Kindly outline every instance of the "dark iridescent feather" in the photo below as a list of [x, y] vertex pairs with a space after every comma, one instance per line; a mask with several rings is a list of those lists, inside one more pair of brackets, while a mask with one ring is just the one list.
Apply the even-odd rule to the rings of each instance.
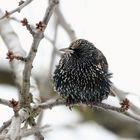
[[102, 100], [107, 98], [110, 92], [110, 83], [111, 85], [110, 79], [111, 75], [108, 71], [108, 64], [106, 59], [102, 52], [96, 48], [93, 44], [86, 40], [82, 39], [78, 39], [70, 44], [69, 48], [65, 49], [66, 53], [64, 54], [63, 54], [58, 66], [57, 66], [53, 76], [55, 89], [61, 96], [67, 99], [70, 99], [72, 103], [76, 102], [80, 103], [80, 102], [84, 103], [88, 103], [101, 102]]

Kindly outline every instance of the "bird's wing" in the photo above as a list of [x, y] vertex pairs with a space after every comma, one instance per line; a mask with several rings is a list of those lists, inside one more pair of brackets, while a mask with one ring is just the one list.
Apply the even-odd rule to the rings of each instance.
[[[106, 58], [103, 53], [99, 50], [97, 48], [97, 58], [98, 64], [97, 65], [98, 67], [103, 69], [103, 71], [108, 71], [108, 64]], [[111, 89], [110, 94], [111, 96], [115, 96], [114, 91], [113, 93]]]
[[103, 71], [108, 71], [108, 64], [105, 56], [104, 55], [101, 51], [97, 49], [97, 57], [96, 57], [98, 64], [97, 65], [98, 67], [103, 69]]

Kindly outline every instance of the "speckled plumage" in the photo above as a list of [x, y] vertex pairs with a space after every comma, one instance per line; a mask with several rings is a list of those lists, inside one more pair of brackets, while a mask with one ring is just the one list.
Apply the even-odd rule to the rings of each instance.
[[110, 79], [110, 75], [111, 75], [108, 71], [108, 64], [105, 57], [100, 50], [97, 49], [93, 44], [86, 40], [82, 39], [78, 39], [78, 40], [72, 42], [69, 47], [67, 52], [63, 54], [58, 66], [56, 67], [53, 78], [54, 82], [54, 86], [57, 92], [63, 97], [67, 100], [70, 100], [70, 103], [88, 103], [101, 102], [102, 100], [107, 98], [110, 92], [110, 83], [111, 85]]

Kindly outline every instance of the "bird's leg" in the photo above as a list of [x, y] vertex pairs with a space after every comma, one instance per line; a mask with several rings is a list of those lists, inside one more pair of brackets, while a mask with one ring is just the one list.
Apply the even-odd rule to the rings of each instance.
[[71, 111], [72, 109], [73, 105], [72, 107], [73, 101], [73, 100], [71, 96], [68, 96], [66, 99], [66, 106], [68, 106]]
[[95, 104], [95, 102], [91, 102], [90, 105], [91, 108], [93, 108]]

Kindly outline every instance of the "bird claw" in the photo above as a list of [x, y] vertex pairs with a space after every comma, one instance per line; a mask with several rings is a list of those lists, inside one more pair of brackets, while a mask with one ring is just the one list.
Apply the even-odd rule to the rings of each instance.
[[67, 96], [66, 102], [66, 106], [68, 106], [71, 111], [73, 106], [72, 103], [73, 105], [73, 101], [70, 95], [68, 98]]

